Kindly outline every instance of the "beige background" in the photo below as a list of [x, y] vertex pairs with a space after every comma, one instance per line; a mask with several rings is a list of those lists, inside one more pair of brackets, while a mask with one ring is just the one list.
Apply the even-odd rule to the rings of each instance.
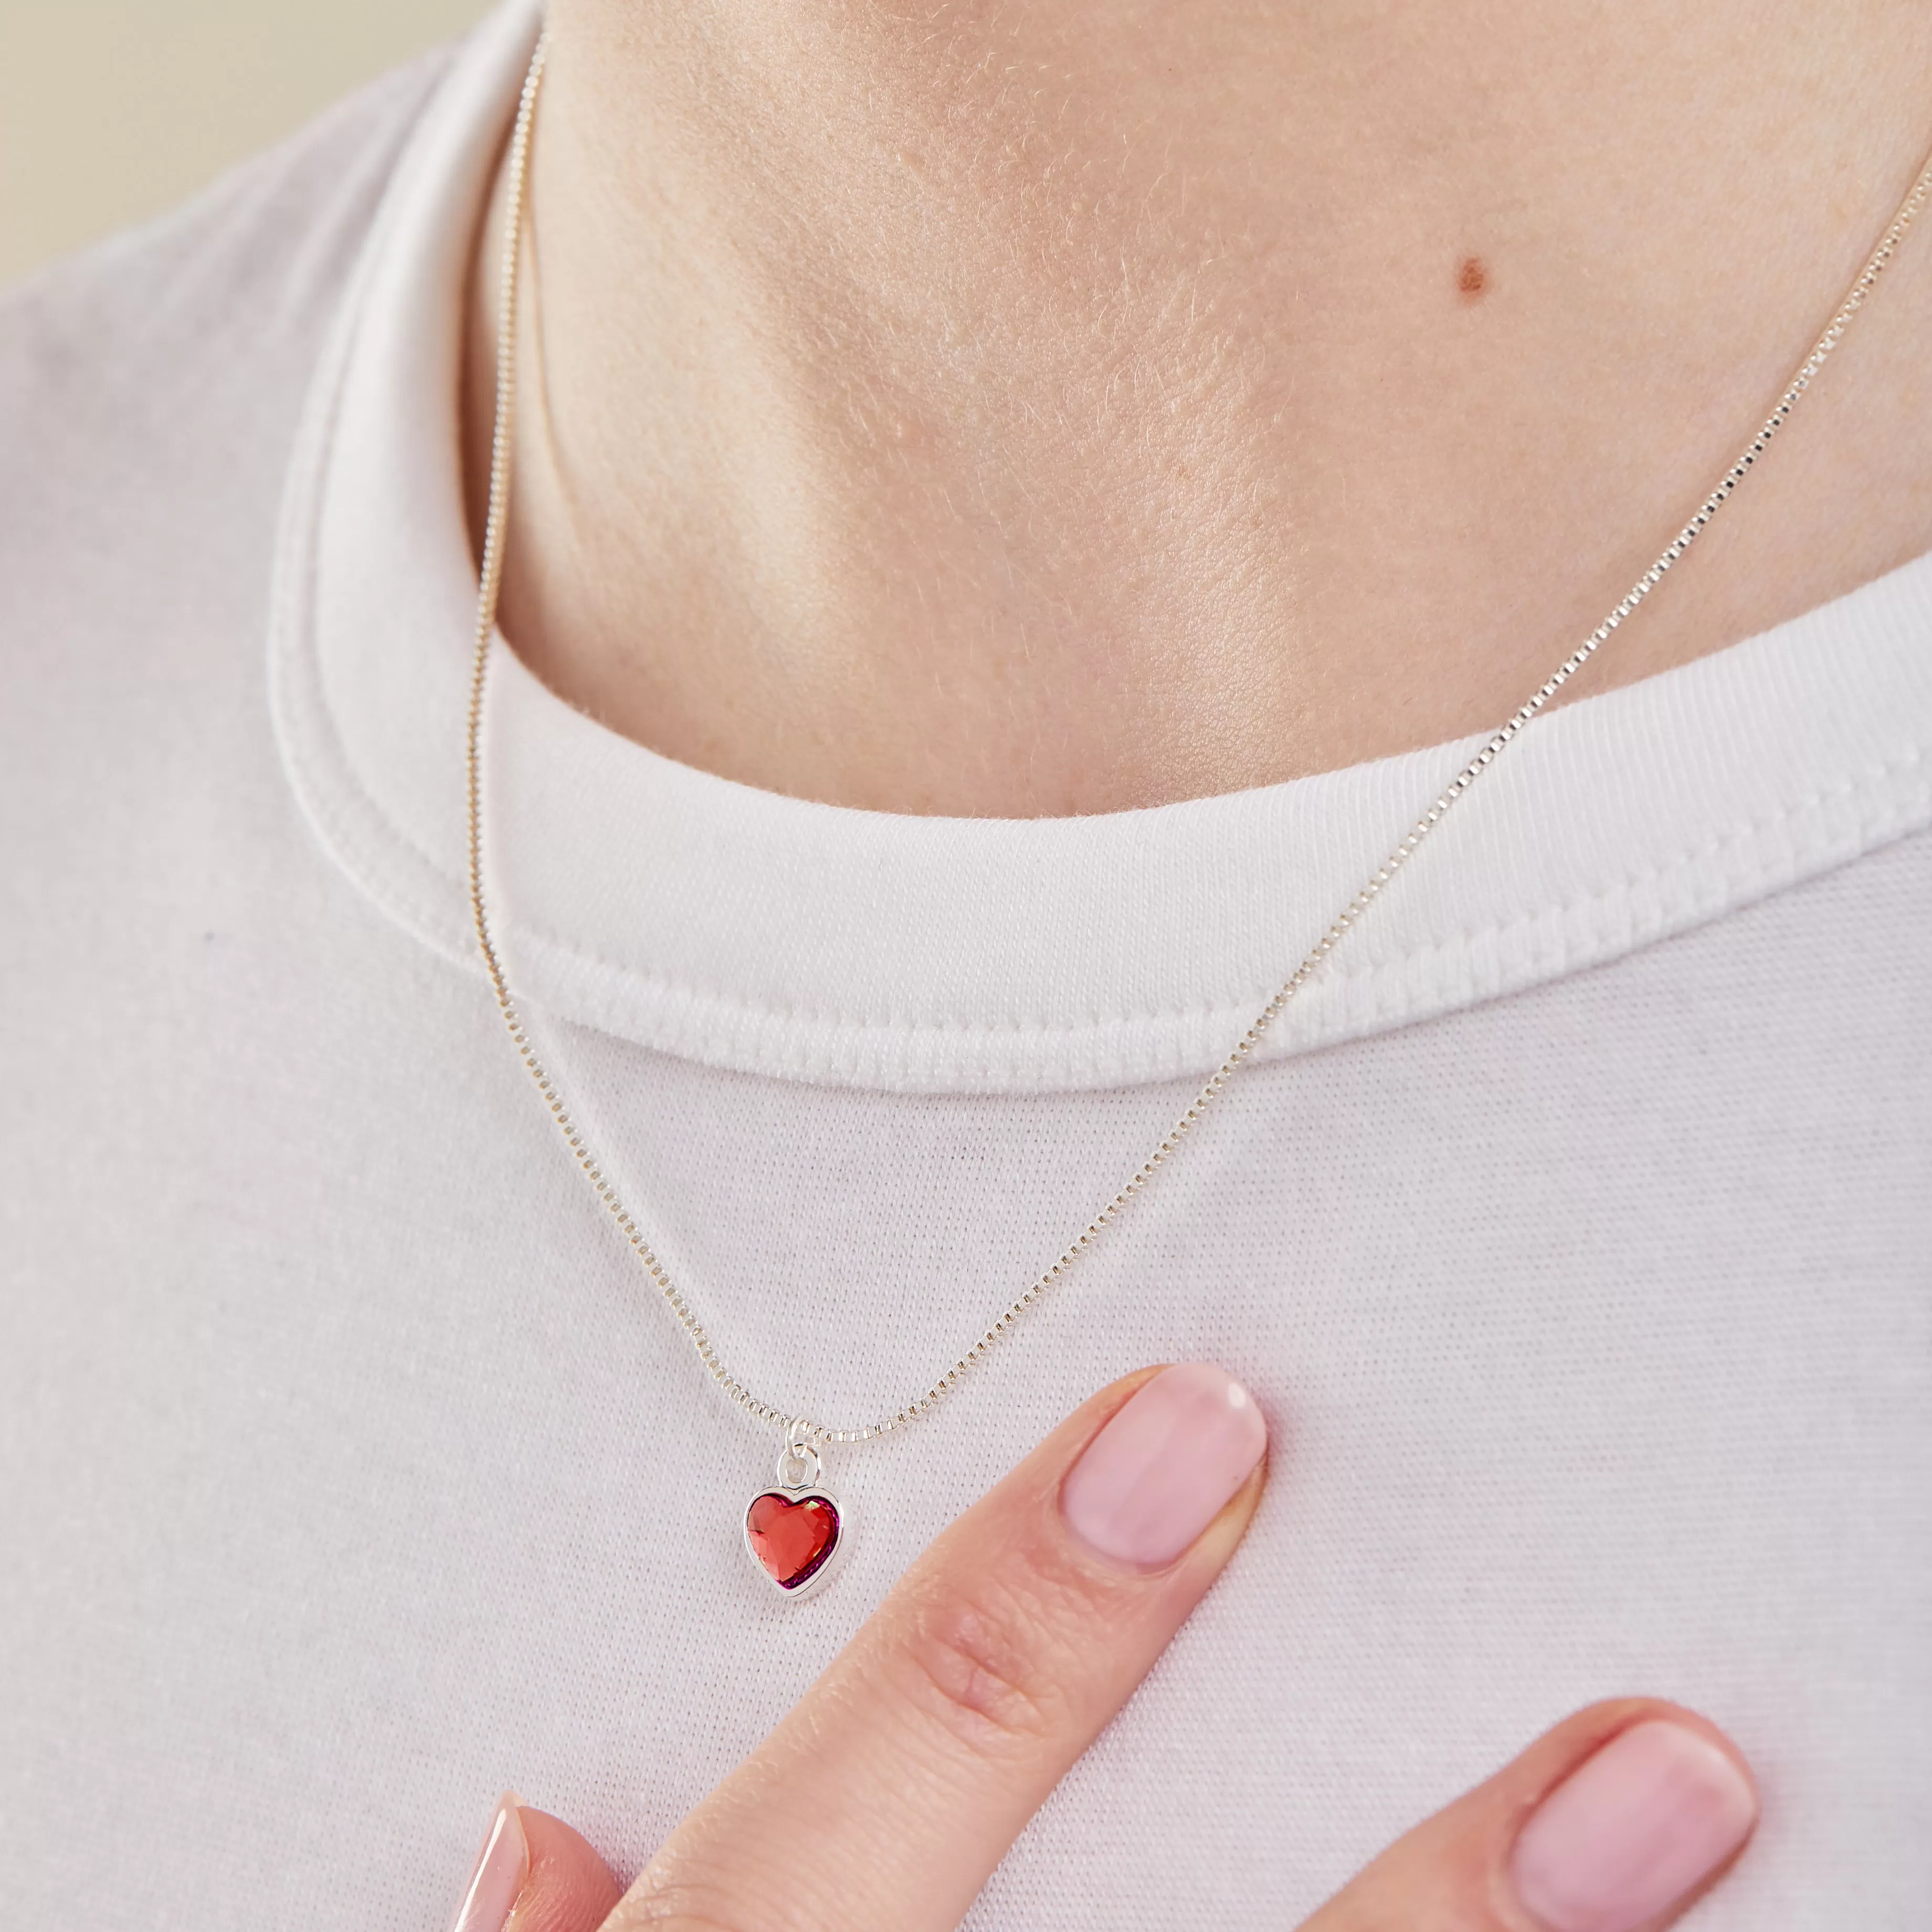
[[230, 163], [274, 140], [360, 80], [464, 26], [483, 10], [487, 0], [0, 0], [0, 280], [160, 210], [189, 194]]

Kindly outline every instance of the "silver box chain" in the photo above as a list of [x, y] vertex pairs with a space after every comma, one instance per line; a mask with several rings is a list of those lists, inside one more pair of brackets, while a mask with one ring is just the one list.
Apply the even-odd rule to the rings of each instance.
[[590, 1146], [530, 1039], [508, 984], [493, 934], [483, 884], [480, 734], [503, 558], [514, 417], [518, 259], [531, 130], [548, 49], [548, 34], [539, 38], [524, 82], [508, 160], [507, 206], [500, 270], [496, 412], [466, 740], [468, 889], [477, 944], [509, 1036], [572, 1155], [715, 1382], [734, 1404], [758, 1421], [802, 1444], [858, 1444], [897, 1431], [930, 1412], [1055, 1286], [1154, 1178], [1258, 1047], [1273, 1024], [1453, 807], [1657, 587], [1718, 514], [1766, 452], [1844, 335], [1932, 192], [1930, 158], [1830, 320], [1755, 434], [1685, 524], [1600, 623], [1463, 767], [1346, 905], [1260, 1011], [1154, 1150], [1059, 1255], [932, 1384], [892, 1413], [865, 1424], [834, 1427], [774, 1404], [753, 1392], [723, 1360], [705, 1324], [658, 1257]]

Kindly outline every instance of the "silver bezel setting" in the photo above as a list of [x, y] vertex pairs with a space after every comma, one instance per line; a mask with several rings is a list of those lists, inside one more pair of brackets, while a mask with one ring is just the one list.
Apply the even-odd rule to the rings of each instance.
[[[818, 1486], [794, 1489], [778, 1482], [764, 1486], [748, 1500], [740, 1518], [742, 1540], [749, 1562], [769, 1587], [787, 1602], [796, 1601], [815, 1593], [838, 1564], [846, 1541], [847, 1519], [844, 1507], [836, 1496]], [[831, 1546], [812, 1575], [802, 1582], [790, 1587], [778, 1580], [766, 1567], [752, 1540], [748, 1519], [751, 1508], [760, 1496], [774, 1495], [794, 1505], [815, 1500], [826, 1503], [835, 1514], [836, 1527]]]

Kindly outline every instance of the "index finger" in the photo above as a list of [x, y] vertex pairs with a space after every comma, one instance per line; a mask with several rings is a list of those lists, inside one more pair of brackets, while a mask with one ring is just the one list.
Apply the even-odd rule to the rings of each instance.
[[1218, 1368], [1185, 1364], [1130, 1377], [1091, 1400], [936, 1540], [770, 1738], [680, 1825], [608, 1922], [608, 1932], [645, 1927], [782, 1928], [790, 1932], [952, 1932], [1015, 1838], [1060, 1778], [1125, 1701], [1233, 1553], [1259, 1496], [1267, 1430], [1251, 1396]]

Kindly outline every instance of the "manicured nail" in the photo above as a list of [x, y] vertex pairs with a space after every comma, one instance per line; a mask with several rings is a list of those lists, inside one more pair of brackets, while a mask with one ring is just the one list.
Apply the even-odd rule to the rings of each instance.
[[501, 1801], [479, 1856], [466, 1893], [452, 1932], [502, 1932], [529, 1873], [529, 1852], [514, 1794], [506, 1794]]
[[1748, 1836], [1758, 1814], [1756, 1796], [1749, 1781], [1729, 1756], [1696, 1732], [1667, 1721], [1650, 1720], [1624, 1732], [1594, 1754], [1544, 1798], [1519, 1836], [1512, 1855], [1511, 1875], [1520, 1903], [1548, 1932], [1634, 1932], [1690, 1893], [1726, 1862]]
[[1102, 1556], [1136, 1568], [1159, 1570], [1179, 1557], [1214, 1520], [1254, 1470], [1266, 1447], [1267, 1427], [1252, 1396], [1240, 1384], [1212, 1365], [1186, 1364], [1168, 1367], [1142, 1386], [1093, 1440], [1064, 1483], [1060, 1501], [1066, 1520], [1076, 1534]]

